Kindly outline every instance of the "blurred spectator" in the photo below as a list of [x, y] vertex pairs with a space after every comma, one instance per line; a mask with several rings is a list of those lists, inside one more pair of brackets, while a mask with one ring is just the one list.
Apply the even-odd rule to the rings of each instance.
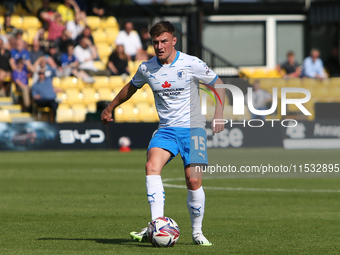
[[57, 67], [57, 66], [54, 61], [50, 56], [47, 55], [39, 57], [35, 63], [34, 68], [35, 70], [32, 77], [32, 83], [36, 83], [39, 79], [39, 74], [38, 74], [40, 70], [45, 70], [45, 78], [53, 78], [54, 71]]
[[332, 77], [340, 77], [340, 72], [339, 55], [339, 51], [338, 47], [334, 47], [331, 52], [331, 56], [329, 58], [325, 63], [325, 67], [328, 72], [329, 72], [331, 78]]
[[16, 68], [16, 61], [19, 59], [23, 59], [24, 61], [25, 66], [25, 70], [33, 71], [34, 69], [32, 64], [30, 60], [30, 54], [28, 50], [26, 49], [25, 48], [25, 42], [21, 39], [17, 39], [15, 48], [10, 51], [11, 53], [11, 57], [12, 57], [10, 61], [11, 63], [11, 68], [12, 66], [15, 70]]
[[71, 40], [71, 36], [70, 32], [65, 29], [64, 29], [62, 33], [61, 37], [56, 40], [56, 44], [58, 48], [58, 52], [61, 56], [61, 54], [67, 52], [67, 45], [74, 43], [73, 42], [72, 38]]
[[[287, 51], [287, 58], [286, 62], [282, 63], [281, 65], [277, 65], [277, 69], [279, 73], [281, 73], [283, 77], [287, 78], [291, 78], [300, 77], [301, 73], [301, 69], [299, 64], [295, 61], [295, 55], [293, 51], [289, 51], [288, 53]], [[281, 71], [283, 70], [284, 72]]]
[[41, 13], [43, 12], [48, 13], [51, 17], [52, 15], [55, 11], [55, 10], [50, 7], [49, 6], [49, 0], [41, 0], [42, 2], [42, 7], [38, 9], [37, 14], [38, 19], [42, 22], [43, 28], [46, 30], [48, 30], [48, 23], [44, 20], [41, 18]]
[[4, 47], [6, 49], [10, 49], [10, 46], [9, 41], [6, 35], [1, 33], [1, 29], [2, 27], [0, 23], [0, 38], [2, 41], [2, 47]]
[[12, 12], [13, 14], [14, 12], [14, 6], [18, 4], [21, 4], [22, 8], [26, 10], [28, 14], [32, 13], [31, 9], [26, 5], [26, 0], [4, 0], [3, 3], [4, 5], [7, 10]]
[[41, 47], [40, 46], [39, 41], [35, 40], [33, 41], [32, 50], [29, 52], [30, 56], [30, 60], [33, 65], [34, 65], [38, 58], [45, 55], [45, 52], [39, 48]]
[[14, 31], [15, 27], [11, 25], [11, 15], [12, 15], [10, 11], [6, 11], [4, 14], [4, 20], [3, 31], [7, 34], [12, 34]]
[[[80, 14], [75, 14], [75, 19], [67, 22], [66, 27], [67, 31], [69, 31], [71, 35], [71, 39], [74, 40], [81, 34], [84, 29], [84, 26], [79, 23], [80, 19]], [[86, 20], [87, 19], [83, 20], [84, 24], [86, 24]]]
[[11, 54], [9, 50], [4, 47], [4, 44], [2, 39], [0, 37], [0, 87], [1, 91], [0, 91], [3, 96], [9, 96], [10, 92], [10, 86], [5, 87], [4, 80], [9, 77], [11, 77], [11, 63], [10, 65]]
[[45, 38], [45, 30], [44, 28], [40, 28], [35, 35], [33, 41], [38, 41], [41, 49], [45, 52], [48, 52], [48, 50], [50, 42], [46, 39]]
[[55, 120], [56, 112], [58, 107], [58, 103], [56, 101], [56, 92], [62, 91], [60, 89], [54, 88], [53, 89], [52, 80], [53, 76], [54, 78], [55, 73], [55, 69], [53, 69], [51, 78], [46, 78], [45, 75], [45, 69], [44, 71], [43, 69], [39, 71], [39, 80], [35, 83], [33, 85], [31, 89], [32, 91], [32, 96], [34, 101], [37, 105], [39, 107], [48, 107], [52, 110], [54, 118]]
[[148, 56], [149, 59], [156, 55], [155, 54], [153, 46], [152, 39], [149, 34], [148, 29], [144, 28], [141, 32], [141, 37], [142, 47], [144, 51], [145, 51]]
[[92, 35], [91, 34], [91, 28], [88, 26], [86, 26], [82, 32], [76, 39], [76, 45], [80, 44], [80, 40], [85, 37], [86, 38], [87, 38], [92, 42], [90, 43], [94, 44], [94, 40]]
[[49, 48], [48, 51], [48, 56], [50, 56], [58, 67], [60, 67], [61, 66], [60, 55], [58, 52], [57, 47], [55, 42], [50, 42]]
[[94, 60], [98, 57], [95, 47], [88, 38], [83, 38], [80, 40], [80, 44], [75, 47], [74, 51], [74, 55], [79, 62], [80, 63], [79, 68], [79, 69], [84, 71], [91, 76], [98, 75], [103, 75], [107, 76], [111, 75], [109, 70], [104, 70], [98, 71], [94, 64]]
[[28, 112], [26, 111], [31, 111], [30, 89], [28, 85], [28, 73], [24, 67], [24, 59], [21, 58], [17, 59], [16, 64], [17, 68], [12, 73], [12, 79], [14, 82], [16, 86], [17, 91], [23, 92], [22, 93], [23, 102], [24, 108], [23, 106], [23, 111]]
[[79, 64], [78, 60], [75, 58], [74, 53], [74, 48], [73, 44], [69, 44], [67, 48], [67, 53], [63, 53], [61, 57], [62, 75], [63, 76], [70, 76], [71, 74], [75, 76], [76, 77], [81, 79], [87, 83], [94, 83], [95, 80], [85, 72], [82, 70], [78, 70]]
[[[260, 84], [258, 80], [256, 80], [253, 84], [252, 98], [252, 102], [255, 109], [260, 110], [268, 110], [267, 105], [272, 99], [272, 95], [268, 92], [260, 88]], [[265, 120], [265, 115], [257, 115], [252, 113], [251, 119], [260, 119]], [[245, 95], [245, 98], [247, 98], [247, 95]]]
[[[73, 0], [65, 0], [64, 3], [65, 4], [60, 4], [57, 8], [57, 12], [59, 12], [61, 14], [62, 18], [65, 22], [71, 21], [75, 19], [75, 13], [79, 13], [80, 15], [80, 10], [78, 4]], [[83, 13], [82, 15], [84, 15]]]
[[[23, 35], [23, 30], [19, 29], [15, 29], [14, 32], [14, 38], [17, 39], [22, 39]], [[27, 43], [24, 41], [26, 45], [27, 47]]]
[[56, 12], [52, 14], [54, 15], [50, 15], [46, 12], [42, 12], [40, 17], [48, 23], [48, 39], [49, 41], [53, 41], [62, 36], [62, 32], [65, 28], [65, 26], [61, 16], [60, 13]]
[[92, 1], [91, 15], [96, 16], [103, 17], [105, 13], [105, 6], [106, 8], [104, 1], [105, 0], [95, 0], [97, 1]]
[[303, 65], [303, 76], [305, 77], [323, 79], [321, 78], [326, 78], [326, 76], [323, 69], [324, 69], [323, 63], [321, 59], [319, 58], [320, 54], [319, 50], [317, 49], [312, 49], [309, 57], [305, 58]]
[[142, 46], [140, 38], [137, 32], [133, 30], [134, 28], [132, 22], [127, 22], [124, 27], [124, 30], [121, 30], [118, 34], [116, 39], [115, 42], [116, 45], [123, 45], [124, 47], [125, 53], [128, 57], [130, 61], [130, 59], [134, 61], [136, 58], [137, 53], [142, 49]]
[[128, 62], [128, 58], [124, 52], [124, 46], [122, 45], [117, 45], [116, 48], [109, 57], [107, 67], [111, 72], [112, 75], [121, 75], [125, 73], [125, 74], [129, 75]]

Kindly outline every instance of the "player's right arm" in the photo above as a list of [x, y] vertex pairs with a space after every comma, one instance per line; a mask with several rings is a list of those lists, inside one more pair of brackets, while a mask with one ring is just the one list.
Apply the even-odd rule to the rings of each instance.
[[113, 100], [103, 111], [101, 115], [101, 119], [103, 123], [103, 124], [107, 124], [112, 121], [113, 121], [112, 117], [112, 113], [116, 107], [128, 100], [137, 90], [138, 89], [134, 86], [129, 82], [129, 83], [124, 86], [123, 88], [117, 95]]

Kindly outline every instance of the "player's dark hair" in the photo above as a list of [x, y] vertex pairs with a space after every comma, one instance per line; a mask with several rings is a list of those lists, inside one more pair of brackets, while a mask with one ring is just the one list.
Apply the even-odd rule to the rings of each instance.
[[173, 36], [175, 36], [175, 29], [173, 25], [168, 21], [163, 21], [156, 23], [150, 30], [149, 32], [152, 38], [160, 35], [165, 32], [167, 32], [171, 34]]

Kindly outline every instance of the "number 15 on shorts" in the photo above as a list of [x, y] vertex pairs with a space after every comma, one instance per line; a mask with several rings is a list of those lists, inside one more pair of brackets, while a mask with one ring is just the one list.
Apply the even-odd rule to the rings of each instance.
[[193, 130], [195, 131], [191, 131], [190, 153], [190, 162], [193, 164], [198, 164], [207, 165], [208, 163], [207, 152], [206, 137], [206, 133], [204, 129], [197, 129]]

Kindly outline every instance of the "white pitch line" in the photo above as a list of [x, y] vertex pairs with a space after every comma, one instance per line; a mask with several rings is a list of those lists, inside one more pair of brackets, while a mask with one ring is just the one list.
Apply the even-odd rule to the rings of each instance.
[[[212, 187], [204, 186], [204, 189], [212, 190], [216, 190], [237, 191], [247, 191], [268, 192], [301, 192], [322, 193], [340, 193], [340, 190], [317, 190], [291, 189], [280, 189], [260, 188], [247, 188], [239, 187], [235, 188], [229, 187]], [[165, 187], [182, 189], [186, 189], [188, 188], [184, 185], [178, 185], [166, 183], [166, 182], [175, 181], [180, 181], [184, 179], [182, 178], [170, 178], [168, 179], [164, 179], [163, 182], [163, 186]]]

